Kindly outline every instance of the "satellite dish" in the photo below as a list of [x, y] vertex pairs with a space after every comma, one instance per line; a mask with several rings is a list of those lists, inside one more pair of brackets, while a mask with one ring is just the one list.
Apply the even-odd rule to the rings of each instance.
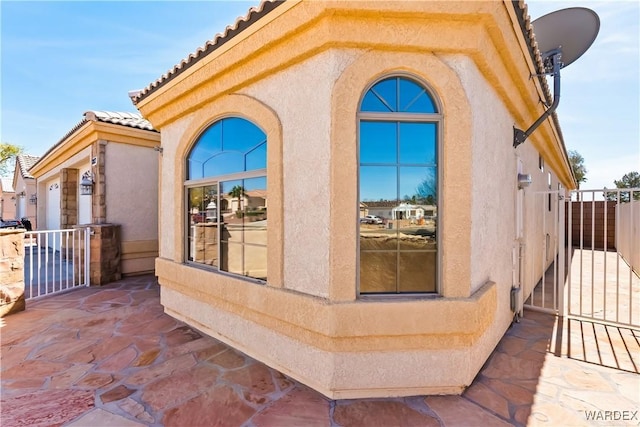
[[539, 49], [543, 56], [549, 52], [559, 49], [562, 53], [562, 68], [572, 63], [585, 53], [595, 40], [599, 31], [600, 23], [598, 15], [590, 9], [578, 7], [574, 7], [553, 12], [536, 19], [532, 23]]
[[545, 74], [554, 74], [554, 98], [553, 103], [537, 121], [527, 130], [523, 131], [514, 127], [514, 139], [513, 146], [516, 147], [525, 141], [528, 136], [558, 107], [560, 96], [560, 69], [565, 67], [572, 63], [585, 53], [596, 39], [600, 26], [599, 16], [591, 9], [579, 7], [575, 7], [555, 11], [541, 17], [532, 22], [533, 29], [545, 67]]

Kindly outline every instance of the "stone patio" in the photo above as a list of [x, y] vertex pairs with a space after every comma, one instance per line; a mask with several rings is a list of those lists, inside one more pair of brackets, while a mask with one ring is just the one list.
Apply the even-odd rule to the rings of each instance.
[[[524, 319], [510, 328], [473, 383], [462, 396], [420, 396], [404, 398], [343, 400], [332, 401], [301, 384], [165, 314], [159, 302], [159, 288], [153, 275], [129, 278], [101, 287], [85, 288], [27, 303], [26, 311], [0, 319], [1, 365], [1, 426], [22, 426], [326, 426], [508, 426], [638, 425], [640, 421], [640, 331], [627, 330], [625, 340], [613, 340], [594, 347], [581, 346], [582, 357], [566, 357], [566, 342], [576, 346], [576, 338], [584, 335], [584, 328], [561, 326], [553, 315], [526, 311]], [[603, 366], [603, 358], [586, 354], [605, 346], [610, 353], [629, 355], [617, 369]]]

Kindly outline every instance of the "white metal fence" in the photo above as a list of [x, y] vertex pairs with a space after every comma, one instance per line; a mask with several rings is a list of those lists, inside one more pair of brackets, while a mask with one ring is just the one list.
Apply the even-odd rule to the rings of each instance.
[[90, 282], [89, 265], [90, 256], [89, 251], [90, 228], [78, 229], [35, 231], [25, 233], [25, 260], [24, 267], [25, 299], [32, 299], [82, 286], [89, 286]]
[[564, 190], [539, 192], [534, 195], [534, 205], [533, 214], [536, 220], [538, 229], [536, 234], [533, 238], [538, 241], [529, 243], [532, 250], [525, 261], [532, 264], [527, 271], [531, 274], [528, 282], [533, 284], [533, 289], [525, 302], [525, 306], [540, 311], [554, 313], [560, 313], [564, 303], [562, 290], [564, 282], [566, 264], [565, 239], [565, 213], [564, 206], [565, 194]]
[[[557, 211], [553, 215], [557, 220], [557, 226], [549, 227], [543, 222], [543, 232], [537, 237], [543, 239], [540, 257], [542, 262], [536, 260], [533, 272], [535, 286], [525, 305], [533, 309], [555, 312], [572, 318], [583, 319], [608, 324], [640, 328], [640, 201], [640, 189], [572, 190], [565, 199], [561, 191], [544, 193], [558, 198]], [[546, 216], [547, 206], [543, 203], [541, 213], [536, 203], [536, 215]]]
[[[610, 324], [640, 328], [640, 280], [632, 265], [640, 248], [638, 237], [640, 216], [634, 215], [633, 210], [640, 208], [635, 200], [640, 198], [640, 189], [616, 189], [614, 190], [582, 190], [572, 192], [571, 201], [568, 205], [568, 242], [572, 244], [570, 252], [572, 262], [567, 276], [568, 291], [567, 316], [584, 319]], [[577, 218], [578, 223], [575, 227], [572, 222]], [[578, 215], [573, 214], [573, 210], [579, 210]]]

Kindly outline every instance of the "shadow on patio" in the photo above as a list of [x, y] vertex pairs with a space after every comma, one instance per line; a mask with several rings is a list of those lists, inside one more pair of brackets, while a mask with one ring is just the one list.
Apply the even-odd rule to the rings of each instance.
[[[505, 425], [590, 425], [589, 417], [605, 416], [606, 411], [637, 411], [640, 406], [640, 375], [555, 356], [549, 349], [557, 324], [555, 316], [527, 311], [523, 320], [510, 328], [473, 383], [462, 396], [420, 396], [405, 398], [343, 400], [331, 401], [301, 384], [164, 314], [159, 301], [159, 288], [153, 276], [129, 278], [100, 288], [86, 288], [28, 303], [28, 310], [2, 319], [1, 336], [2, 426], [171, 426], [413, 426]], [[606, 421], [610, 424], [624, 425], [630, 421]]]

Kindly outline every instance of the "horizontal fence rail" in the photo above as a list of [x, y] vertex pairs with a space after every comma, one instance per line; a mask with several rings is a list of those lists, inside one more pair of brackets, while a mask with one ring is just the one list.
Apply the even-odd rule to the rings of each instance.
[[69, 290], [78, 287], [90, 285], [89, 262], [89, 244], [90, 228], [77, 229], [34, 231], [25, 233], [25, 261], [24, 266], [25, 298], [32, 299]]

